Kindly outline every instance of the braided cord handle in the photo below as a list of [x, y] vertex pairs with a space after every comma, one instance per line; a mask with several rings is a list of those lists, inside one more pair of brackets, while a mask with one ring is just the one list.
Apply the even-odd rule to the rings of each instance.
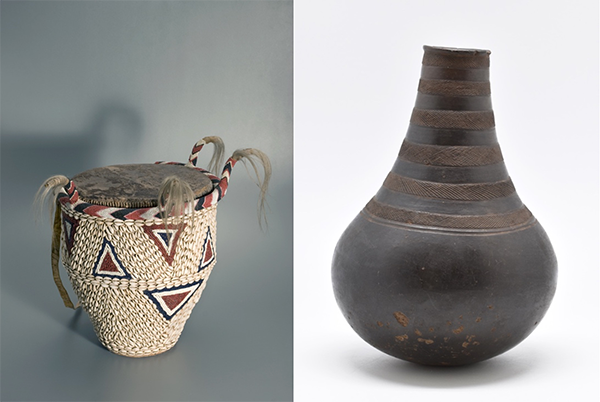
[[[216, 185], [217, 194], [213, 195], [209, 195], [208, 199], [200, 205], [207, 206], [222, 199], [225, 195], [228, 189], [231, 172], [236, 163], [241, 160], [247, 167], [247, 162], [251, 166], [255, 176], [255, 182], [260, 190], [258, 209], [259, 224], [261, 228], [267, 225], [266, 212], [266, 197], [269, 183], [272, 173], [272, 169], [270, 161], [267, 155], [263, 152], [259, 150], [250, 148], [236, 150], [226, 162], [223, 168], [220, 180], [216, 177], [209, 174], [209, 177], [213, 178]], [[187, 166], [196, 167], [198, 156], [203, 147], [208, 143], [213, 143], [215, 146], [215, 150], [208, 167], [209, 171], [216, 171], [221, 162], [223, 156], [224, 148], [223, 142], [220, 137], [206, 137], [194, 144]], [[259, 173], [259, 165], [263, 170], [262, 178]]]
[[213, 155], [207, 167], [209, 171], [215, 171], [219, 168], [222, 163], [224, 151], [224, 144], [221, 138], [217, 136], [208, 136], [210, 137], [205, 137], [196, 143], [193, 147], [191, 153], [189, 157], [188, 166], [196, 166], [199, 153], [206, 144], [211, 143], [214, 145], [214, 150]]

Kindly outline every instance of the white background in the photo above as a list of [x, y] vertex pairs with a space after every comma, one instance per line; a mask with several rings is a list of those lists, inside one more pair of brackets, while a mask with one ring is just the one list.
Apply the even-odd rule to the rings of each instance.
[[[295, 401], [308, 401], [418, 400], [464, 400], [469, 397], [491, 401], [559, 400], [597, 401], [599, 397], [598, 201], [598, 3], [594, 1], [551, 2], [541, 1], [299, 1], [295, 2], [294, 20], [295, 218], [294, 225]], [[347, 225], [377, 191], [394, 162], [407, 128], [416, 95], [422, 56], [422, 45], [491, 49], [491, 85], [498, 137], [507, 166], [520, 197], [547, 230], [559, 261], [559, 280], [557, 294], [543, 322], [524, 342], [503, 355], [474, 366], [451, 369], [428, 368], [399, 361], [372, 348], [354, 333], [339, 311], [331, 290], [330, 263], [336, 242]]]

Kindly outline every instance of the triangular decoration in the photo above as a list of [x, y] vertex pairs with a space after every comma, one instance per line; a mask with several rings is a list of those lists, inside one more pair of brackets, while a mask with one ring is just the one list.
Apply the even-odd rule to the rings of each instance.
[[167, 231], [164, 225], [153, 225], [149, 226], [143, 226], [144, 231], [148, 236], [157, 246], [167, 264], [171, 265], [174, 259], [178, 240], [183, 229], [182, 227], [171, 225]]
[[155, 229], [151, 232], [153, 232], [154, 236], [158, 239], [161, 246], [167, 253], [169, 255], [171, 254], [174, 247], [174, 241], [169, 241], [177, 235], [178, 230], [176, 229], [169, 231], [165, 229]]
[[79, 221], [72, 217], [64, 213], [63, 214], [63, 226], [67, 251], [70, 255], [74, 242], [75, 233], [79, 223]]
[[179, 286], [174, 288], [150, 291], [146, 289], [144, 292], [155, 305], [161, 314], [168, 320], [169, 320], [180, 311], [202, 284], [203, 280], [198, 280], [200, 281], [191, 284]]
[[207, 267], [214, 261], [216, 256], [214, 247], [214, 243], [212, 237], [210, 228], [209, 226], [207, 233], [205, 241], [203, 247], [202, 256], [200, 262], [198, 272], [204, 269]]
[[118, 257], [113, 246], [107, 239], [103, 239], [103, 243], [93, 269], [93, 274], [98, 276], [109, 277], [124, 278], [131, 279], [130, 274], [126, 271]]

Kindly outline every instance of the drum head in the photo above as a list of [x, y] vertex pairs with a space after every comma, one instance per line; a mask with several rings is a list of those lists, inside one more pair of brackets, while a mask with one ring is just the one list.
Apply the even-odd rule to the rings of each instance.
[[213, 183], [205, 174], [196, 169], [181, 165], [153, 164], [131, 164], [129, 165], [116, 165], [92, 169], [75, 175], [72, 179], [79, 193], [80, 198], [85, 202], [105, 206], [131, 208], [156, 207], [157, 203], [159, 190], [165, 178], [175, 176], [189, 184], [196, 198], [203, 196], [211, 192], [213, 188]]

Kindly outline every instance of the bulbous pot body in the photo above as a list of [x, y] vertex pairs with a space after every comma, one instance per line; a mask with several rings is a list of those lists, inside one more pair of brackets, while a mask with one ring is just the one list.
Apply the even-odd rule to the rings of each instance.
[[333, 269], [333, 279], [335, 295], [342, 312], [354, 330], [366, 341], [383, 352], [408, 361], [430, 365], [459, 365], [473, 363], [499, 355], [521, 342], [536, 328], [550, 305], [556, 284], [556, 261], [548, 238], [538, 221], [517, 230], [488, 233], [460, 233], [422, 228], [411, 228], [391, 224], [362, 211], [343, 234], [335, 250]]
[[489, 51], [434, 48], [426, 47], [417, 100], [407, 135], [396, 162], [382, 187], [344, 232], [335, 249], [332, 267], [333, 288], [337, 302], [350, 325], [365, 341], [383, 352], [404, 360], [427, 365], [461, 365], [475, 363], [501, 354], [524, 340], [539, 324], [548, 309], [556, 289], [557, 263], [551, 244], [541, 225], [521, 202], [507, 173], [497, 141], [487, 78]]

